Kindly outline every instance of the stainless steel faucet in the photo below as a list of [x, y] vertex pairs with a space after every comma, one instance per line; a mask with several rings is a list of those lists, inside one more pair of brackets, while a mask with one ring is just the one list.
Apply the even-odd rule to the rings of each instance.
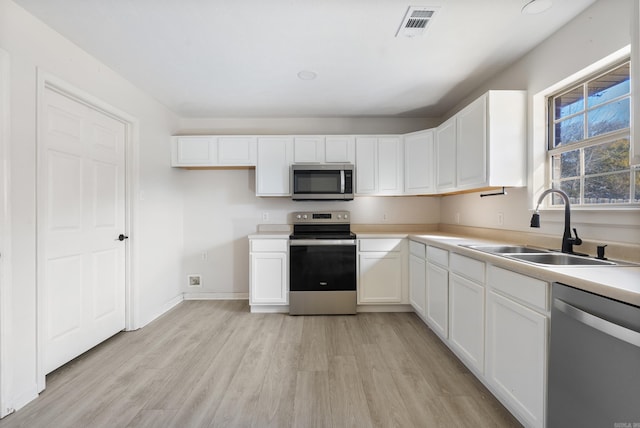
[[545, 190], [540, 196], [538, 200], [537, 205], [531, 220], [530, 227], [540, 228], [540, 222], [539, 207], [544, 197], [550, 193], [556, 193], [560, 195], [564, 202], [565, 208], [564, 228], [562, 240], [562, 246], [561, 250], [563, 253], [578, 254], [573, 251], [573, 245], [582, 245], [582, 240], [578, 237], [577, 230], [573, 228], [575, 238], [571, 236], [570, 215], [570, 203], [568, 195], [562, 190], [550, 188], [552, 189]]

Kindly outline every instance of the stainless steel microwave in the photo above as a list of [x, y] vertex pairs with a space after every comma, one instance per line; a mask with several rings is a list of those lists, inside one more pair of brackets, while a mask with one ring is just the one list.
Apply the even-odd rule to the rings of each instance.
[[291, 167], [291, 178], [292, 200], [352, 200], [354, 196], [355, 178], [354, 164], [331, 164], [309, 163], [307, 164], [293, 164]]

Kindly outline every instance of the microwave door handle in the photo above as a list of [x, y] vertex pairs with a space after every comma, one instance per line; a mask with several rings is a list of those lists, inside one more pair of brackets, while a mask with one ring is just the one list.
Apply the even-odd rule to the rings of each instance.
[[345, 193], [345, 172], [344, 170], [340, 170], [340, 178], [341, 180], [340, 193], [343, 194]]

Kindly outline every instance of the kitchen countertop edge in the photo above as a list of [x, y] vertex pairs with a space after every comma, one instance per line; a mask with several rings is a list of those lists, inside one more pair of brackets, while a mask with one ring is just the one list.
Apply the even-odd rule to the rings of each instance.
[[460, 246], [473, 244], [504, 245], [505, 243], [461, 236], [436, 233], [428, 234], [409, 234], [408, 239], [429, 245], [433, 244], [441, 248], [466, 256], [489, 263], [495, 266], [533, 277], [548, 282], [557, 282], [599, 295], [637, 306], [640, 306], [640, 267], [634, 266], [578, 266], [540, 266], [503, 257]]

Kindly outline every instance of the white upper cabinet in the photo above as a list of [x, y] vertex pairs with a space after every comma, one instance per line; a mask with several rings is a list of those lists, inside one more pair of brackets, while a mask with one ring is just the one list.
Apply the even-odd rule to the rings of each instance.
[[444, 193], [493, 187], [520, 187], [526, 185], [526, 91], [488, 91], [436, 129], [436, 186], [438, 193]]
[[252, 136], [248, 137], [242, 137], [230, 136], [228, 137], [218, 137], [218, 164], [232, 166], [241, 166], [245, 165], [250, 166], [256, 166], [257, 138]]
[[456, 186], [458, 189], [476, 186], [482, 186], [486, 180], [487, 174], [487, 164], [486, 159], [487, 155], [486, 110], [486, 94], [469, 105], [456, 116], [456, 132], [457, 140], [456, 163]]
[[256, 165], [256, 137], [250, 136], [180, 136], [172, 138], [172, 161], [171, 165], [177, 167], [209, 167], [232, 166], [252, 166]]
[[356, 137], [356, 193], [363, 195], [401, 195], [403, 191], [403, 153], [402, 138], [395, 136], [388, 136], [384, 137]]
[[439, 126], [436, 130], [435, 146], [436, 180], [436, 188], [438, 192], [454, 191], [456, 184], [456, 117], [454, 116]]
[[184, 136], [180, 137], [173, 137], [171, 141], [171, 166], [211, 166], [215, 165], [217, 158], [217, 138], [210, 136]]
[[303, 137], [295, 137], [294, 142], [294, 163], [309, 163], [324, 162], [324, 148], [325, 144], [324, 137], [314, 136], [307, 136]]
[[293, 160], [293, 137], [261, 137], [258, 140], [256, 175], [256, 196], [288, 196], [291, 194], [290, 189], [290, 165]]
[[489, 91], [457, 114], [457, 147], [456, 190], [463, 190], [501, 186], [520, 187], [526, 185], [526, 91]]
[[377, 190], [377, 138], [373, 137], [359, 137], [356, 141], [356, 194], [375, 194]]
[[352, 136], [327, 136], [325, 139], [325, 161], [328, 163], [355, 163], [355, 138]]
[[430, 129], [423, 131], [415, 132], [404, 136], [404, 193], [413, 195], [434, 193], [435, 189], [434, 182], [434, 130]]

